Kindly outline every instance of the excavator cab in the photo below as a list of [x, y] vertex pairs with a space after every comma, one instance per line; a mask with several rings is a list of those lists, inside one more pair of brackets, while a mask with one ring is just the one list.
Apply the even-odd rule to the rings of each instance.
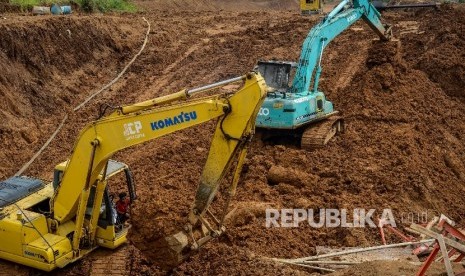
[[259, 61], [256, 68], [263, 77], [270, 91], [267, 92], [280, 92], [285, 93], [289, 89], [292, 79], [293, 75], [295, 74], [295, 70], [298, 64], [294, 62], [280, 61]]
[[[132, 173], [127, 165], [121, 162], [113, 160], [109, 160], [107, 166], [105, 179], [110, 179], [119, 174], [123, 172], [126, 182], [127, 189], [131, 200], [132, 201], [136, 199], [136, 193], [135, 184], [133, 178]], [[53, 185], [55, 191], [58, 188], [60, 184], [65, 170], [68, 163], [68, 160], [59, 164], [55, 168], [54, 172]], [[100, 177], [102, 178], [103, 172]]]
[[[291, 88], [298, 66], [297, 62], [269, 60], [271, 61], [259, 61], [255, 69], [263, 76], [267, 85], [267, 96], [261, 108], [257, 118], [257, 122], [258, 131], [262, 140], [267, 141], [273, 141], [279, 143], [285, 143], [299, 141], [301, 148], [309, 150], [322, 147], [337, 133], [343, 131], [343, 122], [339, 117], [335, 117], [330, 120], [327, 118], [337, 113], [333, 108], [333, 103], [325, 99], [325, 95], [319, 91], [312, 93], [309, 91], [298, 91], [301, 93], [293, 93]], [[306, 126], [310, 121], [315, 122], [324, 120], [329, 121], [316, 132], [311, 129], [307, 130]]]
[[[90, 189], [85, 214], [86, 220], [90, 221], [93, 216], [98, 216], [96, 235], [99, 245], [109, 248], [115, 248], [120, 244], [126, 241], [126, 235], [131, 225], [125, 225], [117, 220], [117, 212], [115, 206], [118, 194], [123, 191], [127, 193], [131, 203], [136, 199], [136, 192], [135, 185], [132, 174], [128, 166], [120, 161], [109, 160], [105, 170], [105, 178], [103, 178], [103, 171], [98, 181], [105, 181], [105, 186], [101, 201], [100, 207], [96, 206], [95, 202], [97, 199], [97, 186], [93, 185]], [[55, 167], [53, 185], [55, 190], [59, 187], [67, 164], [67, 160]], [[99, 210], [93, 210], [97, 208]]]

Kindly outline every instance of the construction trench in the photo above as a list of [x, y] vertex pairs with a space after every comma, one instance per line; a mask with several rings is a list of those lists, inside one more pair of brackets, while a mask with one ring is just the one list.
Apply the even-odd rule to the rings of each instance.
[[[321, 149], [306, 151], [290, 143], [276, 144], [253, 140], [244, 166], [236, 195], [226, 222], [227, 231], [173, 270], [168, 273], [156, 264], [155, 241], [182, 229], [194, 198], [199, 177], [206, 159], [215, 122], [206, 123], [118, 153], [114, 158], [129, 165], [136, 179], [138, 199], [132, 207], [129, 243], [116, 251], [100, 249], [80, 261], [51, 273], [58, 275], [163, 275], [167, 274], [316, 275], [322, 271], [276, 262], [269, 258], [291, 259], [315, 255], [318, 247], [368, 247], [382, 244], [377, 228], [313, 228], [306, 224], [293, 228], [266, 227], [265, 212], [267, 208], [322, 209], [392, 209], [394, 216], [428, 212], [430, 216], [444, 214], [459, 225], [464, 225], [465, 161], [465, 51], [465, 7], [458, 5], [443, 5], [437, 9], [399, 10], [383, 12], [383, 20], [393, 26], [393, 34], [397, 41], [382, 43], [363, 21], [357, 23], [334, 40], [324, 52], [321, 88], [345, 118], [346, 131]], [[241, 75], [251, 70], [258, 60], [274, 59], [296, 61], [308, 31], [319, 20], [318, 16], [301, 16], [295, 1], [239, 1], [234, 5], [228, 1], [191, 0], [166, 4], [155, 1], [135, 2], [145, 10], [134, 14], [87, 15], [78, 13], [65, 17], [35, 17], [3, 12], [0, 21], [0, 100], [3, 104], [0, 113], [0, 180], [11, 177], [41, 148], [67, 114], [68, 118], [52, 142], [23, 174], [52, 180], [54, 166], [68, 157], [80, 130], [90, 121], [97, 119], [101, 104], [124, 105]], [[414, 275], [420, 266], [411, 259], [393, 261], [381, 260], [360, 263], [338, 271], [333, 275]], [[116, 77], [142, 46], [148, 26], [142, 17], [150, 22], [151, 28], [144, 51], [117, 82], [75, 112], [73, 108]], [[39, 275], [38, 271], [1, 260], [0, 275]], [[226, 188], [224, 184], [213, 204], [213, 212], [220, 212], [226, 200]], [[440, 263], [434, 263], [427, 275], [442, 275], [446, 268]], [[387, 243], [403, 242], [396, 235], [386, 235]], [[408, 224], [398, 223], [398, 229], [404, 231]], [[109, 187], [116, 193], [119, 187]]]

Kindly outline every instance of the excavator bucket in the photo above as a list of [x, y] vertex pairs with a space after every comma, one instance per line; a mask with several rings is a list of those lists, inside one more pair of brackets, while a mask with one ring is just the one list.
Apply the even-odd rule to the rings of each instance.
[[187, 234], [181, 231], [175, 234], [158, 240], [154, 245], [153, 252], [146, 252], [146, 255], [149, 255], [153, 261], [163, 269], [170, 269], [176, 267], [190, 256], [192, 252]]
[[221, 230], [217, 230], [209, 231], [204, 224], [200, 223], [194, 232], [192, 231], [190, 225], [186, 226], [185, 230], [160, 239], [155, 242], [153, 246], [153, 250], [150, 252], [145, 252], [155, 263], [163, 269], [169, 270], [176, 267], [200, 249], [205, 243], [218, 236], [225, 231], [225, 227], [220, 227]]

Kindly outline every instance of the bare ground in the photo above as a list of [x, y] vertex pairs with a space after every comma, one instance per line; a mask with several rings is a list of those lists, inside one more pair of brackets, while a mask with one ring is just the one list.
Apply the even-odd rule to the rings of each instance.
[[[463, 197], [465, 179], [464, 122], [464, 20], [462, 7], [443, 6], [439, 11], [426, 10], [384, 14], [386, 21], [394, 25], [394, 34], [400, 42], [380, 43], [368, 27], [361, 22], [345, 32], [327, 48], [323, 61], [322, 89], [345, 117], [348, 129], [322, 150], [307, 152], [290, 145], [265, 144], [258, 140], [254, 141], [246, 163], [234, 205], [238, 209], [228, 222], [226, 234], [210, 244], [171, 273], [178, 274], [311, 274], [312, 270], [286, 266], [267, 261], [264, 257], [294, 258], [314, 254], [316, 246], [367, 246], [381, 243], [377, 231], [372, 229], [318, 229], [303, 227], [293, 229], [265, 228], [264, 210], [268, 206], [279, 208], [360, 208], [393, 209], [396, 215], [427, 210], [432, 214], [443, 213], [464, 224]], [[126, 104], [242, 74], [250, 70], [259, 59], [297, 60], [305, 35], [317, 19], [299, 16], [294, 3], [259, 1], [258, 5], [228, 8], [225, 1], [187, 1], [183, 7], [176, 0], [170, 5], [161, 5], [159, 1], [140, 1], [146, 11], [133, 15], [46, 17], [26, 17], [9, 14], [0, 23], [0, 67], [5, 74], [0, 75], [0, 95], [3, 105], [0, 115], [0, 180], [13, 175], [45, 141], [61, 119], [74, 106], [115, 76], [140, 47], [146, 27], [140, 17], [144, 16], [152, 23], [153, 29], [147, 49], [120, 82], [85, 108], [71, 115], [69, 122], [50, 146], [30, 168], [26, 174], [49, 179], [56, 163], [66, 159], [81, 128], [98, 115], [98, 107], [105, 102], [114, 105]], [[157, 238], [178, 231], [184, 224], [207, 152], [214, 123], [208, 123], [117, 154], [116, 158], [130, 165], [134, 172], [140, 198], [133, 209], [131, 244], [123, 249], [127, 257], [125, 271], [131, 274], [166, 274], [146, 257]], [[111, 251], [99, 251], [92, 256], [57, 273], [73, 275], [98, 270]], [[404, 263], [356, 266], [365, 275], [398, 275], [399, 271], [410, 275], [416, 268]], [[267, 176], [270, 169], [277, 166], [297, 175], [269, 186]], [[0, 261], [0, 265], [8, 274], [37, 274], [26, 268]], [[221, 193], [213, 205], [217, 211], [225, 201]], [[345, 275], [354, 275], [349, 269]]]

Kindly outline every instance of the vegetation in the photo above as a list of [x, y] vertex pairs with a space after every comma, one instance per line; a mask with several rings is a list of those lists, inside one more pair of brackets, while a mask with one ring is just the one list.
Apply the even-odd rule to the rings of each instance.
[[127, 0], [74, 0], [83, 10], [88, 12], [97, 11], [103, 12], [114, 11], [121, 11], [134, 12], [137, 10], [135, 6]]
[[[129, 0], [72, 0], [72, 4], [73, 3], [79, 6], [81, 10], [88, 12], [106, 12], [113, 11], [130, 12], [134, 12], [138, 10], [135, 5], [129, 2]], [[24, 10], [30, 9], [34, 6], [51, 6], [52, 4], [65, 5], [69, 5], [71, 0], [10, 0], [10, 4], [20, 6]]]

